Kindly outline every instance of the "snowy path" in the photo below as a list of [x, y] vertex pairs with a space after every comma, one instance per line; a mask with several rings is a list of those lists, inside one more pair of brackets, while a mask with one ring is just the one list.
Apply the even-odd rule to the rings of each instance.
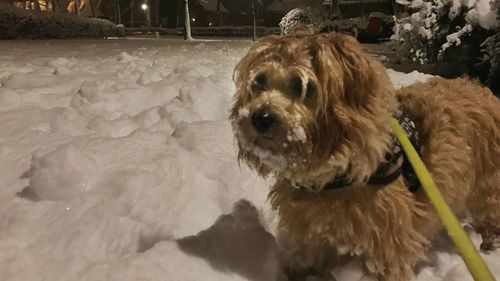
[[[0, 280], [65, 280], [273, 280], [280, 270], [272, 231], [273, 217], [266, 203], [268, 184], [246, 168], [237, 164], [232, 133], [226, 117], [234, 88], [231, 79], [234, 66], [250, 45], [248, 41], [192, 42], [170, 40], [0, 41]], [[429, 263], [421, 266], [418, 280], [470, 280], [458, 257], [446, 245], [431, 253]], [[337, 270], [338, 280], [360, 280], [362, 276], [355, 264]], [[397, 85], [407, 84], [426, 77], [389, 72]], [[489, 263], [500, 267], [499, 255], [487, 256]]]

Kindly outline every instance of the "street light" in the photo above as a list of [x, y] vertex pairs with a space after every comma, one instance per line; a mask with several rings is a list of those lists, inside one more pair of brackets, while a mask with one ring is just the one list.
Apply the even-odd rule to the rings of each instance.
[[147, 3], [143, 3], [141, 6], [142, 10], [145, 12], [145, 16], [147, 24], [148, 29], [149, 28], [151, 27], [150, 18], [150, 11]]

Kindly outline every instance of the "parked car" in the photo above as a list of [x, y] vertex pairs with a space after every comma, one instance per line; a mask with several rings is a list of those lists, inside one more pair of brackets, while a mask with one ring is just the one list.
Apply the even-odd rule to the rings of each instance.
[[377, 42], [382, 39], [389, 38], [393, 33], [394, 21], [393, 17], [380, 12], [371, 12], [368, 17], [366, 28], [359, 31], [358, 40], [361, 42], [368, 42], [373, 43]]

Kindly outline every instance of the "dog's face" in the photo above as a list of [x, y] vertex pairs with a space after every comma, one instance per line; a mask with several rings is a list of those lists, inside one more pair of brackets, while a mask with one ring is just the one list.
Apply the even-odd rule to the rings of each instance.
[[[360, 46], [354, 39], [344, 35], [325, 34], [303, 36], [269, 37], [260, 40], [239, 63], [235, 72], [235, 80], [237, 91], [231, 114], [231, 120], [239, 148], [239, 157], [264, 176], [270, 173], [281, 175], [300, 185], [313, 188], [321, 186], [337, 174], [350, 172], [357, 160], [354, 156], [365, 144], [380, 125], [376, 122], [382, 118], [388, 119], [393, 101], [387, 98], [393, 91], [384, 71], [363, 52]], [[376, 159], [369, 159], [363, 165], [365, 170], [370, 168]], [[366, 171], [358, 175], [350, 175], [353, 179], [366, 177], [371, 171]], [[385, 147], [381, 147], [374, 153], [381, 156]]]

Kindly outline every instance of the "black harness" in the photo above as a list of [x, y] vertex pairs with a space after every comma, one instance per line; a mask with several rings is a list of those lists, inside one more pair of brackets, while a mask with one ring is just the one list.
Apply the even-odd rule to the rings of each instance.
[[[417, 191], [421, 184], [406, 155], [403, 151], [399, 141], [394, 135], [392, 149], [385, 156], [385, 160], [379, 166], [374, 174], [369, 179], [367, 183], [371, 185], [380, 186], [386, 185], [394, 181], [402, 175], [404, 179], [409, 191], [413, 193]], [[416, 129], [415, 122], [401, 111], [398, 111], [394, 116], [399, 122], [405, 133], [418, 153], [420, 149], [419, 137]], [[345, 187], [352, 185], [352, 181], [345, 175], [340, 175], [335, 178], [324, 186], [322, 190], [331, 190]], [[402, 161], [399, 160], [403, 157]]]

